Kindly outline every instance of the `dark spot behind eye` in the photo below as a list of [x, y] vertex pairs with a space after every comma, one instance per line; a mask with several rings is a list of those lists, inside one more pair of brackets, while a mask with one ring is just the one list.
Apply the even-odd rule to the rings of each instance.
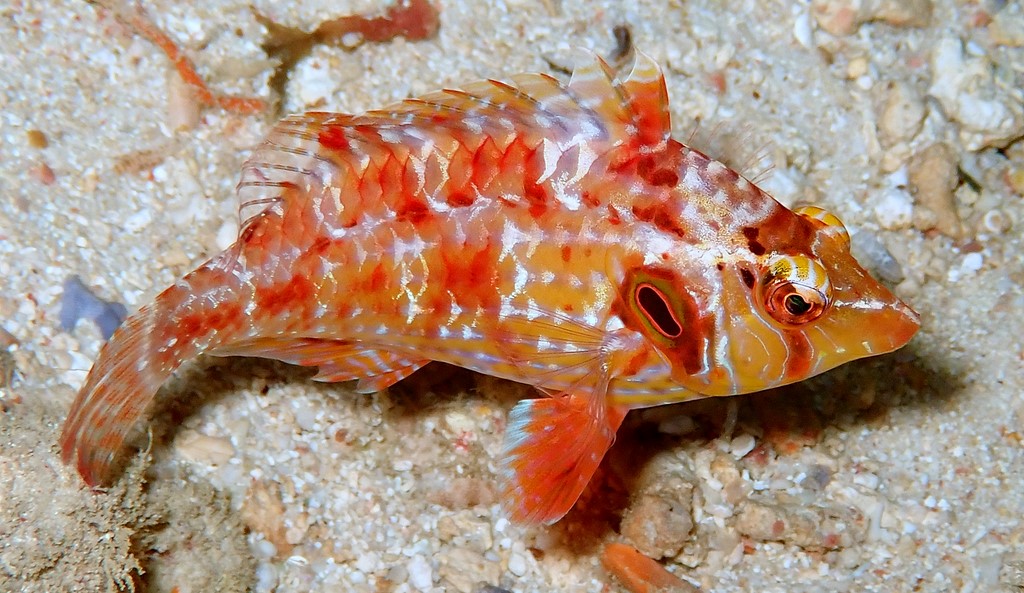
[[637, 287], [636, 296], [637, 304], [648, 319], [663, 336], [670, 338], [675, 338], [682, 334], [682, 328], [672, 312], [669, 304], [661, 293], [650, 285], [645, 284]]
[[750, 270], [745, 268], [741, 268], [740, 271], [741, 276], [744, 283], [749, 289], [753, 289], [755, 282], [755, 276]]
[[765, 247], [758, 241], [759, 231], [757, 227], [744, 227], [742, 231], [748, 242], [748, 247], [753, 254], [758, 256], [763, 255], [766, 251]]

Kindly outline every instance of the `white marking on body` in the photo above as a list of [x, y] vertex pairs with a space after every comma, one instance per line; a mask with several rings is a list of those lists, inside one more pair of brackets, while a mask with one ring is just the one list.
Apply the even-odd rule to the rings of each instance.
[[597, 159], [597, 154], [591, 147], [589, 143], [585, 141], [580, 141], [577, 145], [579, 149], [578, 151], [579, 155], [577, 159], [577, 165], [572, 177], [567, 180], [567, 184], [574, 185], [588, 175], [593, 164]]
[[460, 247], [466, 244], [467, 240], [467, 236], [463, 224], [462, 218], [454, 216], [448, 219], [451, 223], [451, 228], [450, 235], [452, 239], [452, 244]]
[[606, 320], [604, 326], [604, 331], [609, 333], [616, 332], [624, 328], [625, 326], [620, 316], [616, 315], [610, 315]]
[[528, 298], [528, 304], [526, 312], [526, 316], [527, 320], [532, 321], [540, 318], [543, 314], [542, 310], [539, 307], [535, 299], [531, 298]]
[[515, 316], [517, 312], [512, 302], [512, 298], [509, 294], [501, 297], [501, 303], [498, 314], [499, 320], [504, 320]]
[[516, 267], [513, 290], [511, 295], [512, 297], [525, 292], [525, 288], [530, 278], [529, 270], [524, 266], [521, 265]]
[[389, 125], [377, 125], [377, 131], [379, 136], [382, 141], [389, 144], [402, 144], [402, 136], [397, 129]]
[[371, 160], [368, 154], [356, 148], [356, 143], [352, 141], [349, 145], [349, 153], [353, 155], [358, 165], [354, 168], [360, 173], [365, 172], [369, 166]]
[[683, 178], [683, 185], [685, 189], [696, 192], [703, 192], [707, 186], [706, 180], [700, 174], [697, 166], [692, 164], [687, 166]]
[[708, 177], [717, 177], [723, 174], [723, 173], [729, 169], [723, 164], [717, 160], [709, 159], [706, 166], [705, 173]]
[[678, 250], [678, 241], [672, 239], [663, 232], [648, 233], [644, 256], [644, 265], [652, 265], [662, 262], [662, 253], [672, 253]]
[[449, 290], [449, 294], [451, 301], [450, 314], [447, 323], [450, 326], [454, 325], [456, 321], [461, 315], [463, 313], [463, 309], [459, 306], [455, 299], [455, 297]]
[[577, 192], [573, 191], [568, 191], [568, 185], [564, 179], [566, 175], [563, 173], [558, 180], [552, 181], [552, 187], [554, 190], [555, 197], [558, 202], [567, 209], [571, 211], [578, 211], [581, 205], [581, 201]]
[[409, 266], [403, 261], [401, 265], [401, 275], [400, 280], [402, 292], [408, 301], [406, 320], [406, 324], [410, 325], [418, 314], [421, 312], [416, 295], [412, 291], [411, 287], [414, 274]]
[[558, 167], [558, 162], [563, 152], [556, 143], [547, 138], [543, 138], [541, 144], [541, 148], [544, 166], [544, 169], [536, 181], [537, 185], [543, 183], [554, 174]]
[[503, 225], [501, 238], [502, 250], [497, 260], [499, 264], [503, 262], [511, 255], [514, 255], [514, 251], [518, 245], [524, 242], [530, 242], [531, 236], [518, 227], [516, 223], [511, 220], [506, 220]]
[[483, 118], [478, 115], [473, 115], [462, 118], [462, 124], [466, 129], [475, 134], [483, 134], [482, 124], [483, 126]]
[[424, 156], [423, 158], [424, 151], [421, 151], [419, 155], [410, 152], [408, 158], [415, 176], [417, 185], [412, 193], [417, 194], [425, 193], [425, 169], [426, 165]]

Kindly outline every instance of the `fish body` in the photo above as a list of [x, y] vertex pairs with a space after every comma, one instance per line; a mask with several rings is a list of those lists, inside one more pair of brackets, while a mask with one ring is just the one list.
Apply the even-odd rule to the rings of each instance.
[[247, 162], [238, 188], [244, 220], [236, 244], [189, 274], [127, 320], [101, 352], [72, 408], [61, 437], [63, 455], [91, 485], [108, 480], [115, 455], [163, 382], [181, 363], [200, 354], [266, 357], [319, 368], [318, 381], [358, 380], [357, 391], [371, 392], [386, 388], [433, 360], [537, 386], [547, 397], [522, 401], [511, 411], [502, 466], [504, 498], [511, 516], [518, 521], [555, 522], [571, 508], [605, 454], [627, 410], [689, 399], [751, 392], [799, 381], [855, 358], [888, 352], [905, 344], [919, 327], [917, 314], [869, 276], [849, 254], [849, 237], [838, 219], [815, 207], [791, 212], [730, 168], [671, 138], [666, 84], [654, 61], [639, 54], [629, 75], [618, 78], [600, 58], [576, 69], [567, 85], [543, 74], [520, 75], [510, 82], [482, 81], [357, 116], [316, 112], [285, 118]]

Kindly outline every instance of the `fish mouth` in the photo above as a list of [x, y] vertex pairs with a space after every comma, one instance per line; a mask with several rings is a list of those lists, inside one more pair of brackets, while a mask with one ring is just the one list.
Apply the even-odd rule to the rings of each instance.
[[920, 328], [920, 314], [915, 310], [905, 303], [899, 301], [892, 308], [893, 311], [891, 325], [891, 349], [894, 350], [901, 347], [910, 341]]
[[867, 356], [883, 354], [899, 349], [910, 341], [920, 328], [920, 314], [901, 300], [895, 299], [893, 301], [879, 305], [879, 303], [871, 303], [868, 308], [872, 309], [864, 329], [864, 339], [860, 342]]

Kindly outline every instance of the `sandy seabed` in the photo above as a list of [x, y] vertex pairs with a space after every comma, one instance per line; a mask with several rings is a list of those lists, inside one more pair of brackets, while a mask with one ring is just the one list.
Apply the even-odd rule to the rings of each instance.
[[[783, 203], [812, 202], [830, 209], [848, 224], [861, 260], [922, 313], [923, 329], [908, 347], [893, 355], [855, 363], [802, 384], [764, 394], [662, 407], [632, 414], [598, 479], [577, 510], [553, 528], [521, 528], [504, 520], [496, 492], [496, 464], [506, 410], [531, 391], [519, 385], [433, 365], [384, 393], [357, 396], [347, 386], [312, 383], [306, 370], [251, 359], [203, 359], [184, 368], [162, 391], [151, 428], [135, 441], [143, 448], [109, 491], [93, 494], [61, 462], [55, 445], [60, 424], [103, 339], [91, 322], [65, 332], [58, 321], [65, 279], [76, 274], [101, 297], [136, 308], [234, 239], [237, 223], [234, 191], [240, 164], [276, 118], [191, 106], [165, 54], [98, 4], [49, 0], [0, 5], [0, 354], [0, 591], [497, 591], [616, 591], [596, 560], [603, 543], [624, 539], [707, 592], [871, 591], [976, 592], [1024, 590], [1024, 304], [1021, 238], [1024, 216], [1024, 8], [1016, 1], [642, 1], [634, 3], [523, 0], [440, 3], [441, 27], [436, 39], [315, 48], [289, 72], [281, 109], [356, 112], [461, 82], [537, 70], [565, 78], [573, 46], [613, 55], [618, 26], [665, 68], [676, 134], [755, 177]], [[274, 65], [260, 48], [265, 32], [253, 12], [307, 31], [329, 18], [380, 9], [372, 1], [208, 1], [196, 6], [159, 0], [145, 6], [151, 19], [181, 45], [217, 91], [269, 98]]]

